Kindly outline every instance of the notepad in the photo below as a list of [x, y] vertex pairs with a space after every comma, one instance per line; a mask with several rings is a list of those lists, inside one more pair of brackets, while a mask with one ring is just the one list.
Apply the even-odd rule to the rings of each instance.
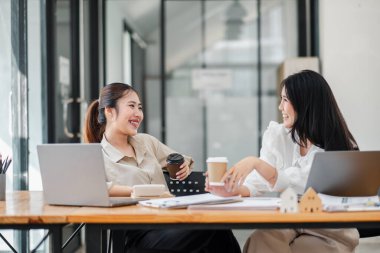
[[242, 201], [240, 196], [226, 197], [222, 197], [218, 196], [208, 193], [204, 194], [200, 194], [179, 197], [167, 198], [155, 199], [151, 200], [139, 201], [139, 204], [143, 206], [159, 208], [185, 208], [191, 205], [208, 204], [217, 204], [237, 202]]

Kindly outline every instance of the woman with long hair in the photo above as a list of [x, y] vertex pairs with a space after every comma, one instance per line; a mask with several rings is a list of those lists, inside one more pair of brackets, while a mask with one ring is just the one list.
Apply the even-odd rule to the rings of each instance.
[[[339, 150], [354, 150], [358, 149], [356, 142], [349, 130], [337, 104], [331, 89], [325, 79], [318, 73], [309, 70], [305, 70], [288, 77], [282, 81], [281, 101], [279, 107], [283, 120], [282, 124], [271, 122], [264, 134], [259, 157], [252, 156], [244, 158], [232, 167], [224, 176], [225, 186], [221, 187], [209, 186], [206, 180], [206, 189], [216, 194], [226, 196], [231, 195], [256, 196], [268, 191], [275, 191], [280, 192], [291, 186], [299, 194], [303, 194], [304, 192], [312, 161], [316, 152]], [[244, 248], [244, 252], [349, 252], [353, 252], [358, 243], [359, 235], [357, 229], [289, 229], [275, 230], [256, 230], [248, 240]]]

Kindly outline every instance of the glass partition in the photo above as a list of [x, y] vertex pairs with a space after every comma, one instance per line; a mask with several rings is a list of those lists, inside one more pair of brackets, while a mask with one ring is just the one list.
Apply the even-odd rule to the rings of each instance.
[[[165, 32], [163, 42], [160, 37], [160, 0], [132, 0], [130, 1], [106, 1], [107, 10], [106, 39], [106, 68], [107, 82], [123, 79], [123, 39], [122, 34], [124, 21], [147, 41], [146, 54], [146, 74], [143, 80], [137, 82], [132, 78], [135, 83], [143, 83], [144, 87], [145, 119], [147, 132], [159, 138], [164, 137], [163, 141], [179, 152], [193, 156], [196, 162], [195, 170], [203, 170], [207, 156], [228, 156], [231, 165], [246, 155], [258, 155], [260, 147], [260, 138], [270, 120], [278, 120], [277, 70], [280, 64], [286, 58], [297, 56], [297, 0], [204, 0], [163, 0], [164, 13], [163, 26]], [[164, 53], [165, 82], [164, 93], [160, 88], [160, 53]], [[160, 51], [161, 41], [165, 50]], [[140, 62], [131, 66], [142, 66]]]
[[[42, 186], [37, 154], [36, 145], [43, 143], [43, 138], [42, 101], [42, 72], [41, 65], [42, 67], [41, 50], [41, 11], [40, 13], [41, 3], [37, 0], [32, 0], [27, 2], [28, 6], [27, 22], [28, 32], [28, 74], [29, 96], [28, 104], [29, 120], [29, 164], [28, 168], [29, 176], [29, 190], [34, 191], [42, 191]], [[47, 231], [41, 230], [30, 230], [29, 236], [30, 238], [30, 247], [35, 247]], [[39, 247], [40, 252], [47, 250], [47, 245], [45, 244]]]
[[193, 156], [196, 162], [196, 170], [204, 170], [207, 156], [228, 156], [230, 167], [242, 158], [249, 155], [258, 155], [260, 147], [260, 137], [271, 119], [277, 121], [277, 70], [280, 64], [285, 58], [297, 55], [296, 1], [272, 0], [258, 2], [253, 0], [227, 1], [165, 1], [165, 58], [166, 88], [165, 108], [166, 112], [166, 138], [167, 144], [180, 152]]
[[[0, 152], [4, 158], [12, 155], [12, 140], [11, 95], [12, 82], [11, 78], [12, 68], [12, 62], [11, 25], [11, 0], [2, 0], [0, 3], [0, 73], [0, 101], [2, 101], [0, 108], [1, 121], [0, 132]], [[13, 163], [9, 166], [6, 177], [6, 191], [12, 191], [13, 187], [13, 171], [12, 167]], [[14, 243], [12, 230], [1, 230], [2, 235], [13, 245]], [[0, 251], [9, 250], [8, 246], [0, 239]]]

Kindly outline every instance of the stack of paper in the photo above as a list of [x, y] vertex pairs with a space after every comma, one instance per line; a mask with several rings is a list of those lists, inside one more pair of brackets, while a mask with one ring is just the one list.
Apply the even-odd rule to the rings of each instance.
[[211, 204], [203, 205], [205, 204], [199, 205], [190, 205], [188, 208], [192, 210], [275, 210], [279, 208], [280, 207], [281, 199], [279, 198], [274, 197], [270, 198], [258, 197], [254, 197], [256, 198], [243, 198], [243, 201], [239, 202], [222, 204], [215, 204], [209, 205]]
[[318, 195], [322, 201], [324, 211], [332, 212], [349, 211], [380, 211], [379, 196], [353, 197], [345, 197], [333, 196], [319, 193]]
[[140, 205], [144, 206], [160, 208], [185, 208], [190, 205], [207, 204], [215, 204], [226, 203], [237, 202], [241, 201], [241, 196], [227, 197], [222, 197], [218, 196], [208, 193], [204, 194], [192, 195], [187, 196], [168, 198], [163, 198], [150, 200], [140, 201], [139, 202]]

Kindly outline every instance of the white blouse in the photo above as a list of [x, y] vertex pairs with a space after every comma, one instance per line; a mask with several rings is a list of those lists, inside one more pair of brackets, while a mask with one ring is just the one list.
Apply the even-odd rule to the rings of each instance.
[[254, 169], [247, 177], [244, 184], [249, 190], [251, 196], [259, 195], [267, 191], [276, 191], [280, 192], [284, 190], [288, 187], [292, 187], [298, 194], [303, 194], [314, 156], [316, 152], [323, 152], [324, 150], [313, 145], [311, 147], [305, 156], [301, 156], [300, 152], [300, 148], [298, 144], [294, 143], [291, 137], [290, 130], [285, 128], [284, 125], [271, 121], [263, 136], [262, 147], [260, 151], [260, 158], [275, 168], [278, 174], [277, 181], [273, 187]]

